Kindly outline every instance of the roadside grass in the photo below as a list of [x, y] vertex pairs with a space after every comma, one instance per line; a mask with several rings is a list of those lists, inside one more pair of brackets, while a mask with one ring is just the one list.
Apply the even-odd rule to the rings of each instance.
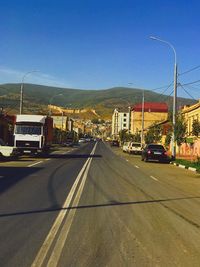
[[199, 173], [200, 171], [200, 160], [196, 161], [190, 161], [183, 159], [177, 159], [176, 158], [175, 163], [183, 165], [187, 167], [189, 167], [196, 168]]

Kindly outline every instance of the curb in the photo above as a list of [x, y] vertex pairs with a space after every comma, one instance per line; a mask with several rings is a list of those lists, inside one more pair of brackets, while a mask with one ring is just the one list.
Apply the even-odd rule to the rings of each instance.
[[184, 165], [172, 162], [169, 163], [172, 164], [175, 166], [182, 168], [187, 169], [194, 172], [197, 172], [197, 169], [192, 167], [187, 167]]

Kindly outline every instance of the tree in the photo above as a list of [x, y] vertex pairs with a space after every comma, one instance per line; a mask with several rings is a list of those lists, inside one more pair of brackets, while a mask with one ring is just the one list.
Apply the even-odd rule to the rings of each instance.
[[197, 137], [199, 136], [200, 132], [200, 122], [198, 120], [194, 120], [192, 126], [192, 134]]
[[135, 142], [141, 142], [141, 137], [140, 133], [137, 133], [133, 135], [132, 134], [131, 139]]
[[154, 141], [154, 134], [151, 128], [147, 133], [146, 132], [144, 139], [145, 137], [145, 143], [148, 144], [155, 142]]
[[154, 125], [150, 128], [145, 136], [145, 143], [150, 144], [148, 143], [152, 143], [156, 142], [154, 143], [160, 142], [162, 135], [162, 130], [160, 125], [156, 125], [156, 124]]
[[166, 147], [170, 147], [169, 146], [171, 142], [172, 135], [171, 131], [168, 131], [166, 135], [165, 144]]
[[180, 114], [177, 118], [176, 122], [176, 126], [174, 131], [175, 137], [175, 141], [176, 141], [178, 146], [180, 147], [180, 146], [184, 141], [185, 143], [186, 128], [186, 124], [183, 117]]
[[127, 132], [127, 129], [124, 129], [120, 131], [119, 134], [119, 138], [122, 144], [123, 143], [127, 141], [130, 141], [132, 139], [132, 135]]

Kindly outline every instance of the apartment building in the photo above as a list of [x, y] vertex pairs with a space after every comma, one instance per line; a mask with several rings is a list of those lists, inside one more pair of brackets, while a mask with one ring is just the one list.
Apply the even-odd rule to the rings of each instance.
[[129, 131], [130, 129], [130, 108], [124, 108], [122, 109], [116, 108], [113, 113], [112, 118], [112, 138], [118, 138], [119, 134], [120, 131], [125, 129], [125, 130]]

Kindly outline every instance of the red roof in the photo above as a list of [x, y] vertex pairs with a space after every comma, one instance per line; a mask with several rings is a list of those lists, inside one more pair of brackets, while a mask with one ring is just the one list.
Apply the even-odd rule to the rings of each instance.
[[[162, 103], [158, 102], [145, 102], [144, 105], [144, 111], [147, 112], [166, 112], [167, 114], [168, 110], [168, 107], [166, 103], [160, 102]], [[142, 103], [139, 103], [134, 105], [132, 110], [134, 111], [138, 111], [141, 112], [142, 110]]]

